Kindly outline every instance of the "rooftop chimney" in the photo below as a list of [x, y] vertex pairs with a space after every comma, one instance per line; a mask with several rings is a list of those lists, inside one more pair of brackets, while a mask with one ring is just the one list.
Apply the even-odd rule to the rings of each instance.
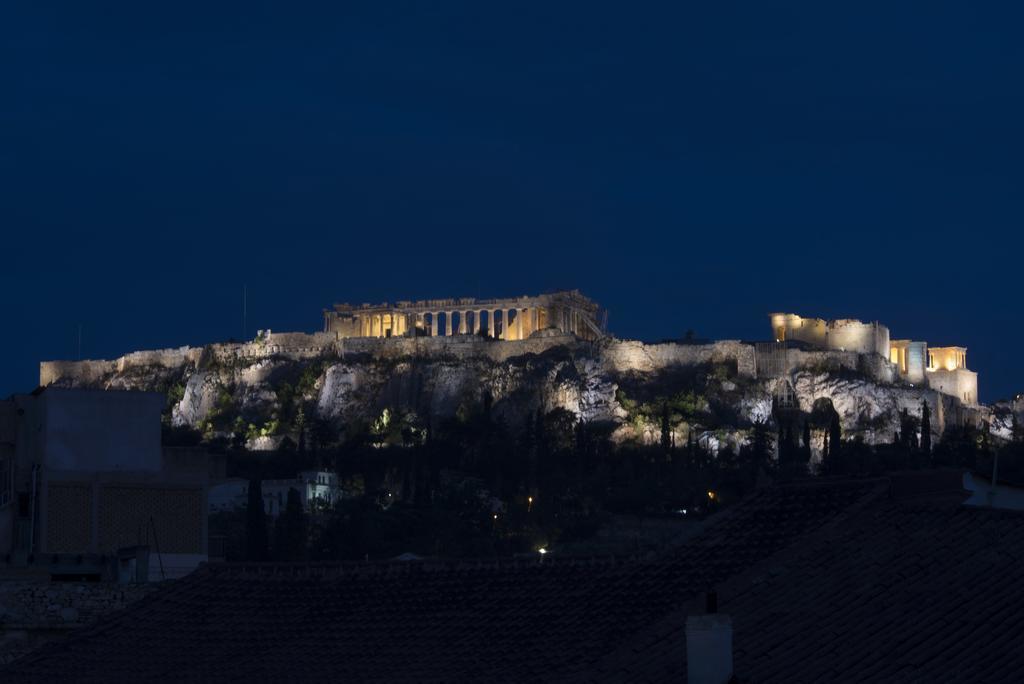
[[705, 613], [701, 614], [697, 613], [689, 615], [686, 624], [686, 636], [688, 684], [726, 684], [733, 677], [732, 625], [730, 616], [717, 613], [717, 593], [712, 590], [706, 594]]

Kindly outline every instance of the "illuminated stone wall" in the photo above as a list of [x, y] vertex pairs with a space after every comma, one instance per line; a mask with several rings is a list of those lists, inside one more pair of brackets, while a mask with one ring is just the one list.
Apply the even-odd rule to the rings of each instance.
[[864, 323], [858, 320], [844, 319], [830, 322], [827, 334], [827, 348], [866, 354], [874, 353], [889, 358], [890, 346], [889, 331], [887, 327], [877, 323]]
[[876, 353], [888, 359], [890, 354], [889, 329], [876, 322], [866, 323], [852, 319], [841, 319], [827, 322], [817, 318], [804, 318], [796, 314], [782, 313], [774, 313], [770, 315], [773, 339], [778, 342], [793, 340], [805, 343], [819, 348], [842, 351], [848, 351], [865, 354]]
[[753, 345], [735, 341], [719, 341], [707, 344], [686, 344], [672, 343], [646, 344], [640, 341], [614, 340], [602, 348], [602, 359], [608, 368], [618, 372], [633, 371], [650, 372], [674, 366], [689, 366], [707, 363], [736, 363], [738, 375], [748, 377], [754, 377], [756, 373], [755, 354]]
[[891, 340], [890, 345], [890, 351], [889, 356], [890, 360], [896, 367], [898, 373], [901, 378], [913, 384], [925, 383], [926, 377], [926, 371], [928, 354], [927, 343], [922, 341], [902, 340]]
[[959, 398], [965, 404], [973, 406], [978, 404], [978, 386], [977, 373], [964, 368], [958, 368], [954, 370], [939, 369], [929, 370], [927, 374], [928, 383], [931, 388], [948, 395]]
[[929, 361], [928, 366], [928, 370], [942, 370], [951, 371], [967, 367], [966, 360], [966, 347], [933, 347], [928, 350]]
[[823, 319], [815, 318], [804, 318], [796, 314], [780, 313], [770, 314], [773, 338], [777, 342], [791, 340], [798, 341], [823, 348], [827, 347], [827, 323]]

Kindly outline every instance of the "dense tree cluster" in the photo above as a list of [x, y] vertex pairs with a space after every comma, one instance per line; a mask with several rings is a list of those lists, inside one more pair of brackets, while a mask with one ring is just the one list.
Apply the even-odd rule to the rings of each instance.
[[[532, 553], [541, 548], [602, 549], [592, 545], [596, 532], [623, 518], [680, 520], [699, 518], [739, 498], [766, 481], [817, 476], [869, 476], [897, 470], [949, 466], [991, 471], [997, 456], [1001, 475], [1024, 483], [1024, 431], [1015, 425], [1013, 441], [996, 449], [986, 430], [965, 426], [950, 427], [933, 448], [930, 409], [925, 401], [916, 415], [904, 410], [892, 442], [874, 446], [844, 435], [841, 419], [829, 400], [819, 400], [809, 413], [776, 405], [770, 420], [751, 425], [745, 444], [736, 451], [725, 442], [711, 444], [713, 430], [693, 429], [688, 421], [710, 416], [707, 402], [687, 390], [633, 405], [657, 431], [642, 443], [612, 443], [614, 425], [583, 422], [568, 410], [536, 411], [513, 430], [495, 414], [492, 398], [485, 392], [476, 405], [463, 406], [455, 416], [432, 425], [388, 410], [365, 425], [348, 425], [343, 438], [324, 421], [307, 420], [300, 402], [287, 408], [288, 419], [299, 426], [297, 439], [286, 440], [278, 452], [250, 453], [235, 444], [225, 444], [231, 474], [249, 479], [248, 509], [234, 516], [220, 513], [212, 527], [227, 537], [229, 558], [300, 560], [389, 558], [408, 552], [423, 556], [474, 557]], [[282, 514], [271, 523], [263, 512], [261, 480], [292, 477], [299, 470], [333, 470], [345, 484], [347, 497], [333, 507], [305, 512], [297, 491], [290, 492]], [[812, 453], [820, 453], [820, 462], [812, 463]]]

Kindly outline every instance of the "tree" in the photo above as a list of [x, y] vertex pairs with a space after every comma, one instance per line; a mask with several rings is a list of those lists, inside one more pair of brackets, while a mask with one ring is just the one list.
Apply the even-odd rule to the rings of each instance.
[[810, 419], [804, 421], [803, 428], [802, 444], [803, 454], [806, 462], [810, 462], [811, 454], [811, 432]]
[[932, 446], [931, 441], [930, 409], [926, 400], [922, 400], [921, 431], [920, 447], [926, 459], [930, 456]]
[[672, 435], [671, 431], [669, 407], [667, 402], [664, 402], [662, 408], [660, 445], [665, 455], [670, 453], [672, 446]]
[[262, 561], [267, 559], [268, 553], [268, 534], [262, 494], [262, 481], [258, 478], [249, 480], [246, 514], [246, 556], [249, 561]]
[[841, 450], [841, 442], [842, 432], [840, 418], [838, 412], [833, 410], [832, 416], [829, 426], [829, 435], [830, 453], [833, 457], [838, 456]]
[[278, 560], [291, 561], [297, 561], [305, 559], [307, 547], [307, 517], [302, 505], [300, 494], [295, 488], [289, 488], [285, 509], [278, 518], [275, 527], [275, 555]]

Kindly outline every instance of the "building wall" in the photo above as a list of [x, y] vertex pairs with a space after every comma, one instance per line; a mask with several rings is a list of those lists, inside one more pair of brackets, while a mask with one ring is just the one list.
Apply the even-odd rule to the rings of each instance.
[[866, 323], [852, 319], [842, 319], [828, 322], [818, 318], [805, 318], [795, 314], [785, 313], [774, 313], [770, 315], [773, 338], [777, 341], [797, 341], [825, 349], [840, 351], [850, 351], [865, 354], [876, 353], [888, 358], [890, 349], [888, 328], [877, 323]]
[[943, 369], [931, 370], [927, 371], [927, 379], [930, 387], [945, 394], [958, 398], [964, 403], [972, 406], [978, 404], [978, 391], [977, 372], [961, 368], [951, 371]]
[[[54, 554], [112, 554], [125, 547], [147, 545], [157, 552], [156, 565], [163, 561], [164, 571], [181, 572], [194, 567], [206, 557], [207, 535], [206, 493], [210, 475], [210, 462], [195, 450], [169, 450], [166, 459], [160, 443], [161, 412], [166, 402], [161, 393], [50, 388], [30, 395], [17, 395], [8, 401], [16, 408], [13, 431], [7, 419], [0, 426], [4, 439], [15, 441], [0, 450], [13, 454], [15, 495], [30, 505], [0, 506], [0, 522], [5, 530], [0, 536], [0, 554], [24, 563], [31, 555], [50, 569], [51, 561], [38, 559]], [[35, 511], [35, 516], [20, 513], [22, 508]], [[0, 413], [10, 413], [6, 404]]]
[[850, 351], [865, 354], [875, 353], [887, 358], [889, 357], [890, 344], [888, 328], [877, 323], [866, 323], [855, 320], [840, 320], [831, 322], [828, 329], [826, 345], [828, 349]]
[[924, 382], [928, 356], [927, 349], [927, 343], [922, 341], [902, 340], [891, 340], [889, 356], [891, 361], [896, 365], [900, 377], [913, 384], [919, 384]]
[[87, 483], [54, 483], [44, 488], [45, 508], [42, 516], [46, 521], [45, 536], [39, 549], [46, 553], [81, 553], [93, 551], [93, 487]]
[[204, 527], [206, 514], [203, 490], [196, 488], [168, 488], [121, 485], [99, 487], [97, 515], [98, 538], [95, 546], [99, 553], [111, 553], [125, 547], [141, 544], [149, 545], [152, 550], [172, 554], [205, 554]]
[[770, 314], [773, 337], [777, 343], [790, 340], [798, 341], [820, 347], [827, 347], [827, 322], [818, 318], [805, 318], [795, 314], [781, 313]]
[[960, 347], [932, 347], [929, 351], [929, 355], [930, 359], [929, 368], [937, 370], [942, 369], [950, 371], [960, 368], [966, 368], [966, 348]]
[[99, 390], [70, 390], [52, 388], [41, 394], [44, 464], [47, 468], [69, 471], [142, 471], [155, 472], [161, 469], [161, 415], [165, 402], [164, 394], [153, 392], [134, 392]]
[[617, 372], [637, 371], [648, 372], [675, 366], [690, 366], [708, 363], [736, 363], [738, 374], [747, 377], [754, 377], [756, 373], [755, 351], [753, 345], [735, 341], [719, 341], [707, 344], [691, 344], [667, 343], [649, 344], [632, 340], [612, 340], [603, 346], [601, 352], [602, 360], [608, 368]]
[[927, 342], [910, 342], [906, 352], [906, 360], [907, 364], [906, 377], [907, 381], [916, 384], [922, 383], [926, 381], [927, 356]]

